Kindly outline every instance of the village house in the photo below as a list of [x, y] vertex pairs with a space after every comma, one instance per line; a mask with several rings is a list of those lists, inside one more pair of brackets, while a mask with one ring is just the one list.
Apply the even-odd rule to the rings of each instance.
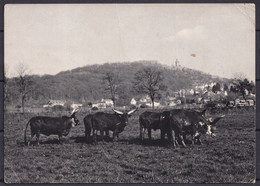
[[136, 98], [132, 98], [130, 102], [131, 105], [137, 105], [137, 101], [134, 99]]
[[113, 107], [114, 105], [113, 101], [110, 99], [103, 99], [102, 97], [101, 102], [104, 103], [105, 103], [106, 107]]
[[100, 102], [97, 102], [92, 104], [92, 108], [96, 107], [97, 108], [102, 108], [113, 107], [114, 105], [112, 100], [110, 99], [106, 99], [102, 98]]
[[[133, 97], [132, 99], [130, 103], [131, 103], [131, 104], [136, 102], [137, 103], [132, 105], [139, 105], [137, 106], [145, 105], [149, 107], [152, 107], [152, 103], [151, 98], [147, 95], [142, 97], [138, 100], [140, 101], [136, 101]], [[162, 105], [158, 102], [154, 101], [154, 107], [158, 107]]]

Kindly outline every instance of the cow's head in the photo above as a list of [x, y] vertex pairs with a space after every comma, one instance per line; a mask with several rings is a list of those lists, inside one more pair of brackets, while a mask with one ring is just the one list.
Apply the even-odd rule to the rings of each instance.
[[226, 116], [224, 115], [223, 115], [214, 119], [214, 121], [212, 117], [209, 117], [211, 118], [206, 117], [205, 113], [206, 111], [206, 109], [201, 112], [200, 111], [199, 122], [199, 128], [201, 129], [201, 133], [213, 136], [216, 136], [215, 131], [216, 133], [216, 123], [222, 118]]
[[80, 123], [76, 116], [76, 114], [79, 110], [79, 108], [74, 108], [70, 117], [72, 121], [72, 125], [73, 127], [79, 125], [80, 125]]
[[127, 125], [128, 121], [128, 119], [137, 109], [138, 108], [131, 110], [127, 112], [123, 112], [113, 109], [114, 112], [118, 115], [120, 119], [120, 123], [126, 125]]
[[165, 111], [161, 113], [160, 116], [160, 120], [159, 118], [160, 122], [161, 123], [165, 124], [169, 123], [170, 119], [170, 112], [169, 111]]
[[212, 117], [207, 119], [210, 124], [208, 126], [208, 130], [206, 134], [213, 136], [216, 136], [215, 131], [216, 133], [216, 124], [220, 119], [225, 117], [225, 115], [221, 115], [223, 116], [218, 117], [213, 120]]

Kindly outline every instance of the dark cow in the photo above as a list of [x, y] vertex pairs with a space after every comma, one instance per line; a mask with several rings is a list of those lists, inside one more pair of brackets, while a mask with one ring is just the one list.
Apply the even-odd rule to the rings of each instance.
[[113, 111], [116, 113], [109, 113], [99, 112], [95, 113], [92, 117], [92, 123], [93, 135], [94, 143], [96, 143], [96, 139], [97, 131], [100, 131], [101, 137], [103, 141], [103, 136], [104, 130], [107, 134], [109, 130], [113, 132], [113, 141], [115, 141], [115, 140], [116, 135], [118, 140], [119, 136], [119, 132], [120, 134], [124, 129], [126, 126], [128, 122], [128, 117], [130, 117], [137, 109], [132, 110], [128, 112], [124, 112], [118, 111], [113, 109]]
[[[166, 130], [169, 124], [170, 126], [174, 132], [177, 139], [181, 141], [182, 145], [185, 147], [186, 145], [184, 141], [186, 137], [186, 135], [191, 135], [192, 137], [192, 143], [196, 142], [201, 143], [200, 138], [201, 135], [204, 134], [213, 135], [214, 133], [213, 127], [220, 119], [224, 117], [224, 116], [219, 117], [214, 119], [215, 120], [209, 119], [208, 120], [205, 116], [205, 110], [201, 112], [189, 110], [187, 110], [175, 109], [168, 112], [164, 112], [161, 116], [161, 120], [169, 120], [169, 122], [165, 122], [162, 124], [166, 125]], [[174, 137], [171, 141], [175, 141]], [[163, 136], [164, 134], [164, 130], [162, 134]]]
[[[69, 133], [72, 127], [76, 126], [80, 124], [78, 119], [76, 118], [76, 114], [78, 110], [79, 109], [74, 109], [72, 112], [71, 116], [53, 117], [41, 116], [37, 116], [30, 119], [27, 124], [25, 130], [24, 136], [24, 140], [25, 144], [30, 145], [32, 138], [36, 135], [37, 144], [39, 145], [39, 140], [40, 134], [43, 134], [48, 136], [51, 135], [58, 135], [60, 142], [61, 137], [63, 136], [67, 136]], [[27, 142], [26, 133], [28, 125], [30, 125], [31, 131], [31, 139]]]
[[161, 131], [161, 139], [163, 143], [164, 141], [165, 134], [167, 134], [168, 139], [175, 148], [176, 144], [172, 134], [172, 129], [170, 123], [169, 125], [170, 119], [169, 117], [170, 111], [158, 112], [152, 112], [146, 111], [143, 113], [139, 116], [140, 134], [140, 139], [143, 140], [145, 131], [146, 129], [148, 132], [148, 137], [150, 141], [151, 139], [151, 133], [152, 129], [155, 130], [160, 129]]
[[144, 134], [146, 129], [148, 132], [148, 136], [150, 141], [151, 139], [151, 132], [152, 128], [154, 130], [160, 129], [160, 121], [161, 113], [145, 111], [139, 117], [140, 133], [140, 139], [143, 140], [144, 138]]

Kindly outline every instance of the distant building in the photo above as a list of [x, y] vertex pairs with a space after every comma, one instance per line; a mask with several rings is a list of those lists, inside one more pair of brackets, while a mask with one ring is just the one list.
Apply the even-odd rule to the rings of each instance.
[[190, 89], [189, 91], [190, 95], [194, 95], [195, 91], [194, 89]]
[[[161, 104], [158, 102], [154, 102], [154, 107], [159, 107]], [[145, 104], [147, 105], [145, 106], [152, 107], [152, 102], [150, 102]]]
[[112, 100], [110, 99], [106, 99], [102, 98], [100, 102], [97, 102], [92, 104], [92, 108], [97, 107], [98, 108], [102, 108], [113, 107], [114, 105]]
[[130, 102], [131, 105], [137, 105], [137, 101], [134, 99], [136, 98], [132, 98]]
[[140, 100], [140, 103], [146, 103], [151, 102], [151, 100], [149, 96], [147, 95], [145, 96], [141, 98], [140, 98], [139, 102]]
[[227, 96], [228, 94], [228, 92], [226, 91], [224, 91], [224, 95]]
[[105, 103], [106, 107], [113, 107], [114, 105], [113, 101], [110, 99], [103, 99], [102, 97], [101, 102], [101, 103]]
[[168, 106], [176, 106], [177, 104], [173, 101], [169, 103]]
[[[152, 103], [151, 98], [147, 95], [145, 96], [140, 98], [138, 102], [139, 103], [135, 103], [138, 104], [140, 106], [141, 105], [145, 105], [149, 107], [152, 107]], [[158, 102], [154, 101], [154, 107], [158, 107], [162, 105]]]

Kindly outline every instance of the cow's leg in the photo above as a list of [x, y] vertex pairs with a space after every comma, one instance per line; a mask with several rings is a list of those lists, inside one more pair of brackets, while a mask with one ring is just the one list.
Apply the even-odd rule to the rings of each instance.
[[[161, 130], [161, 132], [160, 136], [162, 144], [165, 145], [165, 132], [166, 134], [165, 130]], [[168, 134], [167, 135], [168, 137]]]
[[100, 133], [101, 139], [104, 144], [104, 130], [102, 129], [101, 128]]
[[[163, 143], [165, 136], [165, 131], [163, 130], [161, 130], [161, 140]], [[168, 133], [167, 136], [168, 138]]]
[[97, 138], [96, 140], [97, 136], [97, 130], [95, 129], [93, 129], [93, 141], [96, 146], [97, 140]]
[[[115, 129], [113, 132], [113, 141], [118, 141], [119, 137], [119, 133], [118, 129]], [[116, 137], [117, 137], [117, 138], [116, 139]]]
[[197, 142], [200, 146], [202, 143], [200, 139], [200, 135], [196, 136], [196, 138]]
[[87, 130], [86, 132], [85, 130], [85, 137], [86, 141], [89, 141], [91, 134], [91, 130]]
[[61, 140], [62, 136], [60, 133], [58, 136], [58, 140], [60, 144], [62, 144]]
[[40, 133], [38, 132], [37, 131], [36, 136], [37, 145], [39, 145], [39, 143]]
[[186, 134], [183, 134], [183, 138], [184, 142], [187, 142]]
[[167, 132], [167, 136], [169, 143], [170, 141], [171, 146], [172, 144], [174, 148], [176, 148], [175, 141], [175, 135], [172, 134], [172, 130], [170, 130]]
[[106, 130], [105, 133], [107, 139], [109, 139], [109, 130]]
[[86, 141], [88, 141], [89, 131], [85, 129], [85, 137]]
[[148, 130], [148, 134], [149, 140], [153, 139], [151, 137], [151, 129], [150, 128], [146, 129]]
[[186, 145], [184, 141], [183, 136], [180, 132], [178, 135], [178, 136], [180, 140], [182, 145], [184, 146], [182, 147], [186, 147]]
[[174, 147], [177, 147], [179, 145], [177, 140], [175, 131], [173, 130], [172, 140], [174, 144]]
[[116, 140], [116, 131], [113, 131], [113, 142], [117, 141]]
[[143, 142], [144, 138], [144, 130], [146, 130], [142, 127], [140, 127], [140, 138]]
[[31, 142], [31, 141], [35, 135], [35, 133], [31, 132], [31, 137], [32, 138], [28, 139], [28, 141], [27, 145], [29, 146]]
[[195, 134], [194, 136], [192, 133], [192, 144], [193, 146], [196, 142]]

